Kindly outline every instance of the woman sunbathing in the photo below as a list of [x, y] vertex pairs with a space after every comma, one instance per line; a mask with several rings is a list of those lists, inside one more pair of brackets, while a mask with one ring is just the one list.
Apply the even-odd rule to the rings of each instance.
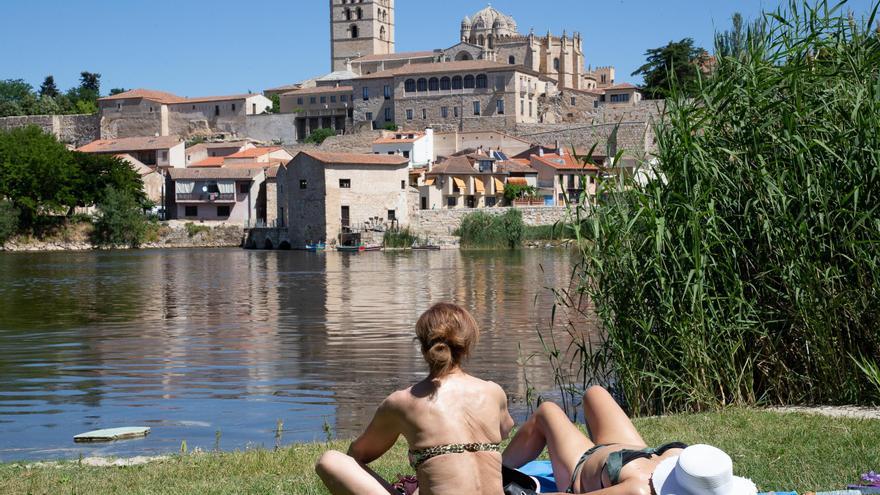
[[754, 495], [757, 491], [753, 483], [746, 479], [733, 476], [731, 458], [717, 448], [705, 445], [688, 446], [682, 443], [670, 443], [657, 448], [648, 448], [633, 424], [607, 391], [600, 387], [593, 387], [586, 392], [583, 403], [585, 416], [592, 440], [583, 435], [559, 407], [551, 403], [543, 403], [537, 411], [518, 431], [503, 454], [504, 466], [518, 468], [538, 457], [546, 446], [550, 457], [554, 475], [559, 488], [567, 488], [566, 493], [585, 493], [596, 495]]
[[416, 334], [429, 369], [428, 377], [407, 389], [393, 393], [383, 401], [365, 432], [351, 444], [347, 454], [331, 451], [322, 455], [315, 469], [331, 493], [364, 495], [398, 493], [366, 465], [388, 452], [402, 434], [408, 442], [410, 464], [416, 471], [421, 495], [469, 494], [502, 495], [500, 442], [506, 438], [514, 423], [508, 412], [506, 395], [498, 385], [469, 375], [462, 370], [461, 364], [476, 345], [479, 331], [476, 322], [466, 310], [451, 304], [438, 304], [423, 314], [416, 323]]

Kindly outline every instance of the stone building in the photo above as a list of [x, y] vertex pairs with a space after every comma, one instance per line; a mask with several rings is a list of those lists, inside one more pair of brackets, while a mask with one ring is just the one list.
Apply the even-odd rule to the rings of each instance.
[[435, 133], [434, 142], [434, 161], [442, 157], [447, 157], [465, 150], [492, 149], [500, 151], [508, 156], [513, 156], [523, 152], [531, 146], [529, 142], [496, 130], [456, 131]]
[[331, 50], [331, 71], [344, 70], [351, 61], [365, 56], [394, 54], [395, 50], [394, 0], [330, 0]]
[[408, 192], [408, 159], [399, 156], [302, 151], [296, 155], [287, 169], [284, 189], [289, 206], [287, 216], [291, 244], [295, 248], [302, 248], [309, 242], [324, 241], [332, 245], [338, 243], [342, 233], [360, 233], [376, 230], [380, 231], [395, 226], [407, 226], [409, 221]]
[[262, 166], [248, 167], [194, 167], [170, 170], [169, 174], [174, 186], [174, 206], [172, 210], [173, 218], [202, 222], [214, 222], [246, 226], [256, 226], [266, 223], [265, 192], [266, 168]]
[[501, 206], [503, 202], [505, 186], [509, 177], [510, 169], [517, 165], [517, 172], [524, 172], [525, 168], [515, 164], [507, 164], [508, 160], [490, 150], [484, 153], [480, 152], [449, 157], [431, 168], [425, 175], [424, 183], [420, 186], [420, 209], [425, 210], [471, 208], [483, 208]]
[[433, 129], [429, 128], [421, 132], [383, 131], [382, 136], [373, 141], [372, 148], [374, 154], [389, 155], [400, 155], [409, 160], [409, 168], [427, 168], [434, 159], [434, 136]]
[[304, 138], [310, 135], [312, 131], [323, 128], [342, 131], [351, 125], [353, 90], [351, 85], [333, 85], [331, 86], [318, 86], [296, 90], [282, 94], [280, 100], [282, 113], [297, 113], [295, 123], [297, 135]]
[[77, 151], [85, 153], [122, 155], [128, 155], [145, 165], [155, 168], [182, 168], [186, 166], [185, 153], [185, 143], [177, 138], [168, 136], [160, 136], [156, 137], [140, 137], [116, 139], [106, 139], [94, 141], [77, 149]]
[[538, 123], [538, 97], [556, 89], [553, 82], [526, 68], [482, 60], [465, 61], [430, 64], [416, 64], [363, 76], [353, 81], [354, 95], [353, 122], [372, 122], [374, 128], [380, 128], [392, 122], [407, 129], [423, 129], [429, 127], [440, 130], [501, 129], [514, 127], [518, 123]]

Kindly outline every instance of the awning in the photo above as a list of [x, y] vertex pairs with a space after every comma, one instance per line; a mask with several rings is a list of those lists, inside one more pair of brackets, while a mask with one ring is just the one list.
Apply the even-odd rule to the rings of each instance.
[[508, 179], [508, 184], [515, 185], [528, 185], [527, 178], [513, 177]]
[[474, 180], [475, 188], [476, 192], [481, 194], [485, 194], [485, 189], [484, 184], [482, 179], [480, 178], [475, 177]]
[[504, 183], [500, 180], [496, 178], [493, 178], [494, 182], [496, 191], [496, 193], [503, 193], [505, 188]]
[[467, 186], [464, 180], [458, 177], [453, 177], [453, 180], [457, 187], [461, 189], [467, 189]]
[[435, 183], [435, 178], [431, 177], [433, 178], [427, 178], [425, 181], [425, 185], [429, 186], [433, 186]]

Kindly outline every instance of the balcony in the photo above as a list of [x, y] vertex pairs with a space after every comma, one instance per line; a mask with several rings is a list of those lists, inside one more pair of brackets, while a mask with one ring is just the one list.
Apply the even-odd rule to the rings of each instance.
[[176, 198], [177, 202], [187, 202], [210, 203], [235, 203], [235, 193], [220, 193], [200, 192], [198, 193], [177, 193]]

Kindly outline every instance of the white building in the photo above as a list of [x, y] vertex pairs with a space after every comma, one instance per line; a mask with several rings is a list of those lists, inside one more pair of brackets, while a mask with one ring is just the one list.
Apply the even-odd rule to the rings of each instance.
[[423, 132], [400, 132], [384, 131], [383, 136], [373, 142], [372, 149], [374, 154], [387, 155], [399, 154], [408, 159], [410, 168], [426, 168], [434, 159], [434, 136], [433, 129], [428, 128]]

